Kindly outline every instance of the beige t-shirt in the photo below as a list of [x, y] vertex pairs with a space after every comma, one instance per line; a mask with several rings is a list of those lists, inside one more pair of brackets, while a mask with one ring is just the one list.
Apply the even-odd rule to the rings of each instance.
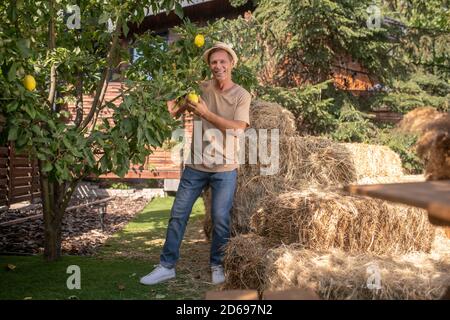
[[[197, 170], [209, 172], [218, 172], [231, 171], [239, 167], [238, 159], [239, 145], [237, 136], [232, 132], [226, 134], [222, 132], [209, 122], [194, 115], [194, 121], [192, 141], [189, 155], [185, 162], [187, 166]], [[240, 86], [236, 84], [226, 91], [222, 92], [214, 86], [214, 79], [201, 83], [201, 96], [210, 111], [228, 120], [239, 120], [245, 122], [250, 126], [249, 113], [251, 100], [251, 96], [249, 92]]]

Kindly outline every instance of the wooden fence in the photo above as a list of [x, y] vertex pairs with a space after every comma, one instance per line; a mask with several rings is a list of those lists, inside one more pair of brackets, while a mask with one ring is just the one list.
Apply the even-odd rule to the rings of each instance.
[[6, 146], [0, 147], [0, 206], [9, 206], [15, 203], [26, 201], [32, 201], [40, 196], [39, 187], [39, 174], [37, 162], [30, 159], [28, 155], [23, 153], [20, 154], [16, 152], [14, 145], [12, 143]]

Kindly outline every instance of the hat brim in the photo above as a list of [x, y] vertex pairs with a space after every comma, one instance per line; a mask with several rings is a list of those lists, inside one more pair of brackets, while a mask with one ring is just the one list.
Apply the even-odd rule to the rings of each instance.
[[238, 58], [234, 50], [229, 47], [225, 45], [217, 44], [215, 44], [215, 45], [208, 49], [203, 53], [203, 58], [206, 63], [209, 64], [209, 58], [211, 51], [215, 50], [216, 49], [220, 49], [225, 51], [230, 54], [233, 60], [233, 66], [236, 66], [238, 61]]

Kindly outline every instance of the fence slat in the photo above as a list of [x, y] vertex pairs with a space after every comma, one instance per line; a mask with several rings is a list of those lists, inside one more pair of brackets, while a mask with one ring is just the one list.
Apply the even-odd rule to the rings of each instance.
[[30, 191], [30, 186], [21, 186], [19, 187], [15, 187], [11, 190], [11, 194], [12, 198], [16, 196], [26, 195], [27, 194], [31, 194]]
[[10, 203], [9, 205], [20, 202], [27, 201], [31, 201], [32, 197], [30, 194], [28, 194], [26, 195], [16, 196], [11, 198], [9, 201]]
[[32, 169], [31, 167], [27, 168], [18, 168], [12, 167], [11, 170], [11, 174], [12, 178], [21, 177], [26, 177], [30, 176], [31, 178]]
[[32, 165], [32, 163], [30, 159], [26, 158], [15, 158], [14, 163], [14, 168], [25, 167], [31, 167]]
[[29, 176], [25, 177], [20, 177], [14, 178], [14, 180], [12, 182], [13, 187], [16, 186], [21, 186], [29, 184], [33, 183], [32, 182], [33, 177]]
[[7, 167], [7, 163], [8, 161], [7, 157], [0, 157], [0, 167], [4, 167], [5, 168]]

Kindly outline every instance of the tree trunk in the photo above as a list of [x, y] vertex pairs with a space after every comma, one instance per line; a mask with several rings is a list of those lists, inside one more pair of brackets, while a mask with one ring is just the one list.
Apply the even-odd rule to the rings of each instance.
[[41, 171], [44, 161], [39, 161], [40, 175], [41, 194], [44, 222], [44, 259], [47, 261], [57, 261], [61, 256], [62, 228], [62, 220], [69, 201], [78, 181], [73, 181], [70, 183], [63, 183], [61, 184], [55, 181], [51, 181], [46, 173]]
[[62, 228], [61, 221], [58, 216], [62, 216], [62, 212], [58, 212], [46, 211], [44, 210], [44, 259], [47, 261], [54, 261], [58, 260], [61, 256], [61, 240]]

